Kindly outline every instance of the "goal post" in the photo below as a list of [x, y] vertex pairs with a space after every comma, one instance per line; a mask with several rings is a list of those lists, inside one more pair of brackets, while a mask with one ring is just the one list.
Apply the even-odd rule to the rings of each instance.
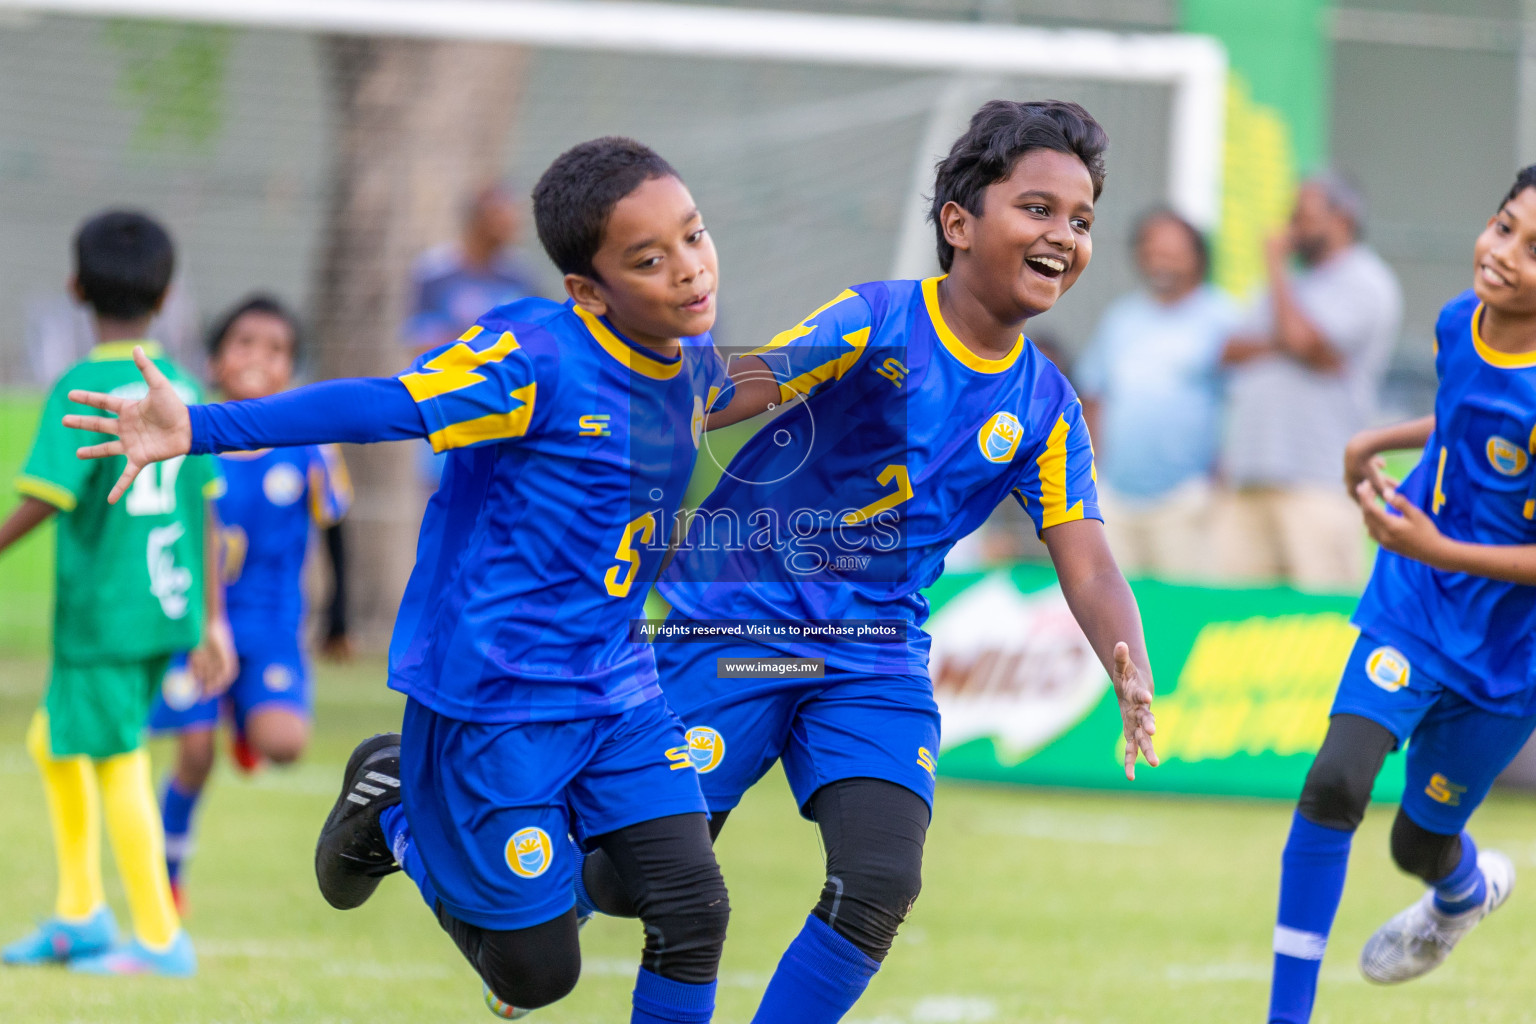
[[507, 42], [546, 47], [882, 67], [970, 76], [995, 74], [1167, 85], [1173, 91], [1167, 176], [1169, 204], [1203, 228], [1215, 227], [1220, 207], [1227, 59], [1221, 44], [1210, 36], [1047, 29], [1005, 24], [964, 23], [607, 0], [131, 0], [0, 0], [0, 10], [106, 17], [147, 18], [276, 29]]

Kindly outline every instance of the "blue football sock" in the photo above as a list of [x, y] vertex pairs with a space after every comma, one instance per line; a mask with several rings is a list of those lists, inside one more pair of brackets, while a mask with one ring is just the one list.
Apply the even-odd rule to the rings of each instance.
[[880, 965], [813, 914], [783, 955], [754, 1017], [753, 1024], [834, 1024], [842, 1019], [862, 994]]
[[165, 838], [166, 863], [170, 882], [177, 883], [183, 862], [192, 853], [192, 818], [202, 790], [184, 793], [173, 774], [166, 784], [162, 798], [162, 815]]
[[1310, 1019], [1321, 961], [1343, 890], [1353, 832], [1323, 827], [1302, 817], [1298, 811], [1294, 818], [1283, 856], [1278, 921], [1274, 936], [1274, 963], [1269, 1018], [1270, 1024], [1305, 1024]]
[[670, 980], [641, 968], [638, 974], [633, 996], [632, 1024], [708, 1024], [713, 1015], [717, 983], [691, 984]]
[[596, 913], [598, 909], [585, 889], [583, 875], [586, 853], [573, 836], [569, 840], [575, 865], [573, 886], [576, 908], [579, 917], [588, 917]]
[[404, 872], [417, 886], [428, 906], [436, 913], [438, 898], [420, 856], [411, 840], [410, 830], [402, 806], [397, 804], [385, 809], [380, 816], [380, 825], [399, 865]]
[[1461, 859], [1452, 872], [1433, 886], [1435, 907], [1443, 913], [1457, 914], [1479, 907], [1486, 901], [1487, 892], [1485, 879], [1477, 863], [1477, 848], [1469, 833], [1463, 831], [1460, 836], [1461, 844]]

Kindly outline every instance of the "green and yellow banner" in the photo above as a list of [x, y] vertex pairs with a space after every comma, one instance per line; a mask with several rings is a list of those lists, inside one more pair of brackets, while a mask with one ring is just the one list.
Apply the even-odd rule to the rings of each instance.
[[[1146, 581], [1131, 583], [1143, 615], [1155, 680], [1160, 768], [1139, 767], [1135, 784], [1123, 779], [1120, 717], [1108, 678], [1070, 613], [1049, 567], [1021, 566], [985, 574], [949, 574], [927, 592], [934, 611], [927, 627], [934, 639], [930, 666], [944, 723], [939, 772], [948, 777], [1045, 785], [1281, 798], [1295, 798], [1323, 737], [1338, 678], [1357, 635], [1348, 620], [1356, 599], [1305, 594], [1286, 589], [1211, 589]], [[1373, 793], [1377, 800], [1396, 800], [1402, 792], [1402, 768], [1394, 756]]]

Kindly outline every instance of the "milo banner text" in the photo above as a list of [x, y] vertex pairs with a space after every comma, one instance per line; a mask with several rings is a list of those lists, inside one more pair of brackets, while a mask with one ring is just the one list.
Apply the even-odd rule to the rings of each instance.
[[[1327, 728], [1327, 712], [1356, 633], [1348, 620], [1355, 598], [1308, 595], [1284, 589], [1221, 590], [1144, 581], [1131, 583], [1143, 616], [1155, 680], [1160, 768], [1139, 767], [1135, 784], [1123, 778], [1120, 716], [1106, 675], [1073, 618], [1049, 568], [1022, 566], [988, 574], [949, 574], [927, 592], [934, 610], [926, 629], [933, 635], [931, 671], [944, 723], [939, 772], [950, 777], [1061, 786], [1294, 798]], [[1396, 800], [1402, 792], [1402, 766], [1394, 754], [1377, 783], [1375, 799]]]

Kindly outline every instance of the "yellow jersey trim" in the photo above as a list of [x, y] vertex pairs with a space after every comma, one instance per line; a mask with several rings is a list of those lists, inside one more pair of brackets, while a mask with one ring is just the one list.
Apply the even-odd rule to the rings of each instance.
[[42, 478], [23, 474], [15, 478], [14, 485], [19, 493], [45, 502], [62, 511], [69, 512], [77, 507], [77, 499], [67, 488]]
[[401, 375], [398, 379], [408, 390], [414, 401], [418, 403], [463, 389], [487, 380], [477, 370], [489, 363], [501, 361], [521, 347], [511, 332], [503, 332], [494, 344], [485, 349], [477, 351], [469, 347], [466, 340], [473, 340], [481, 333], [478, 327], [466, 333], [457, 344], [443, 351], [424, 365], [421, 371]]
[[658, 380], [668, 380], [676, 377], [682, 366], [681, 356], [676, 362], [667, 362], [648, 356], [620, 339], [595, 315], [580, 306], [573, 306], [574, 310], [584, 323], [592, 336], [606, 352], [622, 365], [643, 376]]
[[1016, 363], [1024, 348], [1024, 336], [1020, 334], [1011, 351], [1001, 358], [989, 359], [978, 355], [964, 345], [944, 321], [940, 309], [938, 293], [938, 285], [947, 275], [924, 279], [921, 284], [925, 305], [934, 329], [946, 349], [965, 366], [979, 373], [996, 374], [1008, 370]]
[[103, 361], [131, 360], [134, 347], [142, 347], [150, 360], [164, 358], [163, 348], [158, 342], [143, 340], [141, 341], [122, 341], [101, 343], [94, 346], [89, 353], [88, 360], [92, 362]]
[[1068, 506], [1067, 501], [1067, 457], [1066, 442], [1071, 429], [1064, 416], [1059, 416], [1048, 438], [1046, 449], [1037, 459], [1040, 480], [1041, 530], [1067, 522], [1081, 520], [1084, 516], [1082, 499]]
[[1472, 317], [1471, 326], [1472, 339], [1478, 355], [1486, 362], [1495, 367], [1507, 369], [1520, 369], [1536, 367], [1536, 352], [1514, 354], [1502, 352], [1491, 347], [1482, 339], [1480, 327], [1484, 306], [1480, 302]]
[[780, 385], [780, 401], [786, 403], [809, 394], [814, 388], [830, 379], [840, 379], [855, 365], [866, 349], [871, 332], [871, 327], [865, 327], [843, 336], [843, 340], [850, 345], [850, 351], [804, 373]]
[[811, 333], [814, 329], [808, 323], [830, 308], [850, 298], [855, 298], [858, 294], [851, 289], [844, 289], [841, 293], [806, 316], [794, 327], [778, 333], [764, 345], [747, 353], [750, 356], [759, 356], [784, 346]]
[[530, 425], [535, 406], [536, 382], [510, 392], [512, 398], [520, 400], [523, 404], [510, 412], [493, 414], [453, 424], [428, 436], [434, 451], [439, 452], [493, 440], [502, 440], [525, 435]]

